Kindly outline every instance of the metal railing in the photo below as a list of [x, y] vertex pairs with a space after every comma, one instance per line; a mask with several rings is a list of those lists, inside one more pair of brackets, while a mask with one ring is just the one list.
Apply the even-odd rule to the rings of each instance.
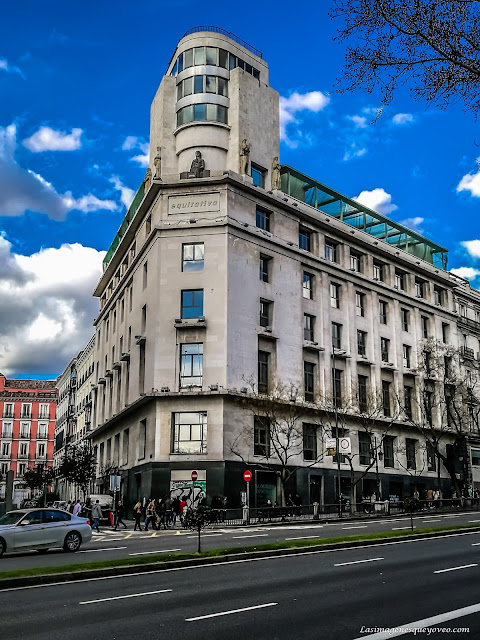
[[263, 53], [234, 34], [221, 28], [214, 26], [200, 26], [189, 29], [182, 37], [183, 38], [194, 33], [205, 32], [211, 32], [223, 34], [239, 44], [244, 48], [248, 50], [252, 53], [260, 58], [263, 58]]

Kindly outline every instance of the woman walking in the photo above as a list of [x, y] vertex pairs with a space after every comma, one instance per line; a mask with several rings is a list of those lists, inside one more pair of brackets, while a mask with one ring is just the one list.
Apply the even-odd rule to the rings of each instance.
[[134, 514], [135, 523], [134, 527], [134, 531], [136, 531], [138, 526], [138, 530], [141, 531], [141, 529], [142, 506], [140, 501], [138, 501], [135, 505], [133, 510]]

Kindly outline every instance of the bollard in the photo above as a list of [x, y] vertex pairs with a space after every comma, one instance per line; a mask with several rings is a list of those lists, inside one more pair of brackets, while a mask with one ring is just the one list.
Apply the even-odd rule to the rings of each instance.
[[246, 524], [250, 524], [250, 520], [249, 507], [245, 505], [244, 507], [243, 505], [243, 523]]
[[314, 520], [318, 520], [319, 518], [319, 506], [320, 506], [318, 502], [314, 502], [313, 505], [313, 518]]

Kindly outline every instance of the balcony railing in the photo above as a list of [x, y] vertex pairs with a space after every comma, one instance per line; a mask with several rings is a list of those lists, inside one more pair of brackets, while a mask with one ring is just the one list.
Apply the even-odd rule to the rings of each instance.
[[48, 439], [48, 433], [46, 432], [38, 432], [36, 437], [38, 438], [36, 439]]
[[20, 418], [23, 419], [31, 419], [32, 415], [31, 412], [22, 412]]
[[460, 347], [460, 354], [463, 358], [467, 359], [474, 360], [474, 350], [470, 348], [466, 347]]
[[3, 418], [14, 418], [14, 414], [13, 410], [4, 410], [3, 414]]
[[19, 458], [17, 459], [28, 459], [29, 455], [27, 451], [27, 453], [21, 453], [19, 452], [17, 457]]
[[11, 453], [6, 454], [0, 453], [0, 459], [3, 460], [10, 460], [11, 458]]
[[19, 437], [23, 439], [29, 439], [30, 437], [30, 432], [28, 431], [20, 431]]
[[480, 322], [476, 321], [477, 320], [470, 319], [464, 316], [460, 316], [457, 321], [458, 323], [463, 325], [471, 329], [478, 331], [480, 331]]
[[13, 436], [12, 432], [10, 431], [2, 431], [1, 435], [2, 439], [11, 439]]

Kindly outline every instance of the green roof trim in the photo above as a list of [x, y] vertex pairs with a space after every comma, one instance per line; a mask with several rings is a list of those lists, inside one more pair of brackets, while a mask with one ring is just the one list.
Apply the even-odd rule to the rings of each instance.
[[368, 234], [383, 242], [399, 248], [446, 271], [447, 266], [448, 250], [404, 226], [325, 185], [307, 176], [287, 165], [281, 165], [281, 190], [288, 195], [324, 213], [341, 220], [347, 224]]

